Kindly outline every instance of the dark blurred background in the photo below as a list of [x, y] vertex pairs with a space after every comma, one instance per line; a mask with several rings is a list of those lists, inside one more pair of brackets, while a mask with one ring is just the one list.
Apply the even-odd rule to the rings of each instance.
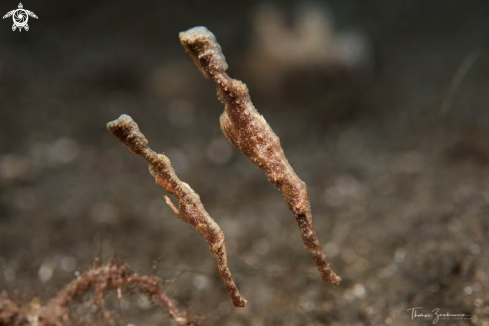
[[[88, 268], [99, 250], [102, 233], [104, 260], [118, 253], [136, 272], [151, 273], [152, 261], [160, 257], [159, 275], [168, 279], [187, 271], [165, 289], [186, 309], [190, 307], [192, 315], [203, 316], [202, 325], [430, 325], [432, 319], [411, 318], [409, 307], [472, 315], [468, 320], [439, 321], [456, 325], [489, 325], [489, 143], [489, 56], [489, 2], [452, 0], [280, 2], [188, 1], [136, 1], [29, 1], [22, 4], [40, 18], [29, 18], [30, 31], [11, 32], [12, 18], [2, 19], [0, 27], [0, 262], [3, 288], [27, 301], [38, 294], [46, 301], [78, 272]], [[226, 141], [217, 122], [223, 106], [216, 98], [214, 84], [201, 76], [179, 43], [178, 32], [203, 24], [215, 34], [229, 63], [229, 75], [247, 83], [253, 102], [281, 138], [283, 148], [296, 172], [308, 185], [316, 230], [334, 270], [344, 279], [339, 288], [323, 283], [302, 241], [294, 220], [281, 196], [260, 171]], [[143, 159], [131, 155], [109, 133], [104, 124], [124, 113], [133, 116], [155, 151], [165, 151], [181, 179], [199, 193], [207, 210], [225, 231], [231, 270], [243, 295], [250, 301], [247, 309], [234, 308], [218, 275], [213, 258], [203, 240], [190, 227], [179, 220], [163, 202], [164, 191], [155, 185]], [[139, 296], [122, 299], [121, 324], [152, 325], [169, 323], [166, 315]], [[1, 15], [18, 7], [17, 1], [1, 1]], [[85, 298], [76, 313], [85, 314], [91, 298]], [[106, 306], [116, 305], [109, 296]]]

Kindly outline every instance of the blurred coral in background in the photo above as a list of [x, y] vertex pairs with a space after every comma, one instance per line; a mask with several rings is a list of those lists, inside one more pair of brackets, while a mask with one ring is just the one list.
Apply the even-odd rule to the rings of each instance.
[[303, 68], [323, 69], [334, 66], [346, 68], [353, 68], [372, 64], [372, 48], [366, 36], [360, 31], [337, 31], [333, 17], [323, 6], [307, 4], [298, 5], [292, 16], [292, 23], [287, 23], [287, 18], [281, 10], [272, 4], [265, 4], [258, 7], [252, 19], [253, 31], [252, 45], [248, 53], [249, 64], [253, 71], [261, 76], [265, 85], [271, 82], [279, 83], [284, 73]]

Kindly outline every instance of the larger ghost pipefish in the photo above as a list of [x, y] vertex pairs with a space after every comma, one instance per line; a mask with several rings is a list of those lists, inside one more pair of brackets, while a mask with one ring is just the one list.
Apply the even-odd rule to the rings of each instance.
[[251, 162], [264, 171], [269, 181], [280, 189], [290, 209], [296, 218], [305, 246], [309, 251], [319, 272], [324, 280], [335, 285], [339, 284], [341, 278], [332, 271], [327, 260], [312, 224], [312, 217], [309, 200], [305, 183], [298, 177], [285, 156], [278, 137], [252, 104], [246, 85], [240, 81], [232, 78], [226, 73], [228, 66], [220, 47], [213, 33], [204, 27], [195, 27], [179, 34], [181, 43], [199, 70], [206, 79], [212, 79], [217, 85], [218, 98], [225, 105], [225, 110], [220, 119], [221, 128], [225, 136], [237, 149], [248, 157]]

